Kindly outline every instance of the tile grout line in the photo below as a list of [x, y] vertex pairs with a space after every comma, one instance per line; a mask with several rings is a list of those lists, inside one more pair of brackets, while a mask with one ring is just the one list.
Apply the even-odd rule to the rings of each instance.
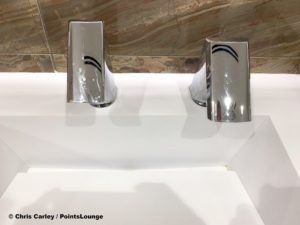
[[0, 53], [0, 56], [24, 56], [28, 55], [33, 56], [48, 56], [49, 54], [49, 56], [52, 54], [48, 53]]
[[[111, 56], [120, 57], [153, 57], [157, 58], [162, 57], [172, 57], [181, 58], [179, 57], [186, 58], [201, 58], [201, 56], [199, 55], [125, 55], [111, 54]], [[250, 58], [257, 59], [300, 59], [300, 56], [250, 56]], [[60, 55], [66, 55], [64, 54], [57, 54]]]
[[[187, 58], [200, 58], [200, 56], [192, 55], [152, 55], [154, 56], [148, 55], [114, 55], [114, 54], [110, 56], [117, 57], [153, 57], [157, 58], [162, 57], [173, 57], [180, 58], [178, 57]], [[62, 55], [66, 56], [66, 54], [60, 53], [56, 54], [48, 53], [1, 53], [0, 51], [0, 56], [5, 56], [3, 55], [12, 56], [16, 56], [21, 55], [19, 56], [28, 55], [42, 55], [40, 56], [46, 55], [44, 56], [50, 55], [48, 56], [55, 55]], [[300, 56], [250, 56], [250, 58], [257, 59], [300, 59]]]
[[300, 56], [250, 56], [250, 58], [257, 59], [300, 59]]
[[46, 46], [48, 50], [49, 54], [46, 55], [50, 55], [50, 58], [52, 66], [54, 72], [56, 72], [56, 64], [55, 66], [53, 55], [51, 51], [50, 46], [48, 39], [47, 33], [45, 27], [45, 25], [42, 15], [40, 8], [40, 5], [38, 0], [34, 0], [36, 1], [36, 6], [37, 4], [38, 11], [40, 18], [40, 19], [42, 25], [43, 31], [46, 41]]

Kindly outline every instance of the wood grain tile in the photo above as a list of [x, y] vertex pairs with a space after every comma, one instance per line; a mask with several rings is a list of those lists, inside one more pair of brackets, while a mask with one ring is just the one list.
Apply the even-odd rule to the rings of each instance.
[[71, 20], [103, 20], [105, 23], [105, 27], [109, 42], [111, 53], [119, 52], [123, 54], [130, 55], [143, 54], [149, 48], [146, 40], [142, 37], [144, 25], [142, 21], [142, 16], [140, 8], [142, 1], [138, 0], [97, 0], [87, 0], [83, 1], [79, 0], [62, 0], [58, 1], [46, 0], [39, 0], [40, 3], [42, 15], [45, 22], [45, 27], [47, 32], [51, 50], [55, 54], [66, 54], [67, 48], [67, 40], [68, 22]]
[[249, 39], [251, 56], [271, 57], [278, 56], [300, 56], [300, 0], [282, 0], [274, 1], [266, 0], [248, 1], [226, 0], [215, 0], [217, 1], [205, 0], [201, 1], [191, 0], [184, 1], [180, 0], [174, 0], [175, 4], [175, 8], [181, 33], [178, 39], [177, 51], [178, 55], [196, 55], [200, 53], [204, 39], [207, 37], [216, 37], [229, 39], [234, 38], [238, 38]]
[[45, 37], [42, 26], [37, 6], [35, 0], [1, 0], [0, 3], [0, 53], [5, 54], [38, 54], [49, 53], [47, 49]]
[[53, 54], [54, 66], [55, 66], [54, 70], [58, 72], [67, 72], [67, 56], [62, 54]]
[[51, 61], [50, 55], [0, 55], [0, 71], [3, 72], [54, 72], [54, 70], [52, 66]]
[[[141, 12], [143, 20], [143, 26], [140, 32], [140, 38], [147, 40], [149, 48], [144, 51], [142, 55], [161, 56], [176, 55], [177, 43], [177, 37], [179, 36], [179, 32], [175, 11], [174, 4], [173, 0], [149, 0], [147, 1], [142, 1], [141, 5], [142, 5], [140, 13]], [[115, 53], [121, 55], [123, 54]]]
[[277, 58], [271, 57], [273, 58], [251, 58], [250, 64], [251, 66], [251, 72], [254, 73], [283, 73], [296, 74], [300, 74], [300, 57], [293, 57]]
[[258, 0], [254, 1], [250, 0], [241, 1], [237, 0], [125, 0], [98, 1], [92, 0], [81, 1], [77, 0], [62, 0], [58, 1], [46, 0], [39, 0], [51, 46], [53, 53], [66, 54], [67, 22], [74, 19], [85, 20], [105, 20], [110, 47], [112, 55], [175, 56], [198, 56], [201, 51], [203, 42], [206, 37], [235, 38], [246, 38], [250, 40], [251, 56], [258, 57], [291, 56], [300, 56], [300, 0]]
[[[72, 20], [104, 20], [112, 58], [112, 62], [115, 72], [193, 72], [206, 37], [214, 37], [230, 39], [235, 38], [249, 39], [250, 43], [251, 64], [253, 72], [299, 73], [300, 43], [300, 0], [172, 0], [55, 0], [38, 0], [47, 35], [57, 71], [66, 71], [66, 62], [68, 22]], [[0, 0], [0, 40], [1, 68], [6, 71], [12, 70], [29, 71], [54, 71], [48, 65], [49, 58], [49, 54], [36, 0]], [[21, 58], [25, 59], [23, 64], [16, 64]], [[11, 55], [7, 58], [3, 58], [3, 54]], [[6, 60], [11, 59], [11, 63]]]
[[[198, 71], [199, 65], [200, 57], [190, 56], [183, 57], [181, 56], [117, 56], [113, 55], [115, 56], [111, 56], [111, 60], [113, 68], [113, 72], [118, 73], [186, 73], [194, 73]], [[251, 69], [251, 73], [281, 73], [300, 74], [300, 57], [292, 58], [288, 57], [280, 58], [251, 58], [250, 61]], [[54, 55], [54, 59], [56, 66], [56, 70], [59, 72], [67, 72], [67, 59], [66, 55]]]
[[187, 57], [165, 56], [113, 56], [112, 59], [113, 71], [120, 73], [137, 73], [141, 72], [150, 73], [194, 73], [198, 70], [199, 66], [199, 57]]
[[[191, 73], [196, 72], [199, 66], [199, 57], [183, 57], [161, 56], [118, 56], [112, 55], [111, 59], [113, 70], [113, 72], [118, 73], [170, 73]], [[67, 56], [63, 55], [55, 54], [53, 56], [56, 67], [55, 71], [62, 72], [67, 72]]]

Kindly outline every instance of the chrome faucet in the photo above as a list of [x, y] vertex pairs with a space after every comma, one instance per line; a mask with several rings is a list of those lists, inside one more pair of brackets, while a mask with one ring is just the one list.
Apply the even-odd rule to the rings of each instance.
[[208, 40], [207, 38], [200, 61], [200, 68], [194, 77], [193, 81], [189, 88], [193, 101], [199, 105], [207, 107], [207, 115], [210, 120], [225, 122], [242, 122], [251, 121], [250, 88], [249, 56], [248, 47], [248, 41], [222, 41]]
[[68, 51], [67, 87], [67, 102], [79, 103], [83, 103], [87, 102], [91, 105], [97, 107], [104, 107], [110, 105], [116, 99], [117, 89], [114, 83], [111, 68], [109, 53], [104, 31], [104, 23], [101, 21], [71, 21], [69, 24]]

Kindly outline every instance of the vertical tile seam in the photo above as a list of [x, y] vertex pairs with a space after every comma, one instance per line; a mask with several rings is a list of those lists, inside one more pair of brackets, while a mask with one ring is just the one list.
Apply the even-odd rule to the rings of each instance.
[[40, 19], [42, 27], [46, 42], [46, 46], [48, 50], [50, 57], [51, 64], [54, 72], [56, 72], [56, 66], [54, 60], [54, 59], [50, 46], [47, 33], [46, 30], [44, 21], [40, 7], [39, 1], [37, 0], [35, 0], [37, 6]]

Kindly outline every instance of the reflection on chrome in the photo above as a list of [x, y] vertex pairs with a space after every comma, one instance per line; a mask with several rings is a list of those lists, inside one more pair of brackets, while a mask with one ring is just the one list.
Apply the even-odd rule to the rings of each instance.
[[192, 98], [197, 104], [207, 107], [207, 115], [210, 120], [226, 122], [245, 122], [251, 120], [250, 89], [249, 55], [248, 48], [248, 41], [226, 41], [208, 40], [207, 38], [200, 61], [200, 68], [194, 77], [192, 84], [190, 86], [190, 91]]
[[91, 105], [97, 107], [104, 107], [110, 105], [116, 99], [117, 89], [114, 83], [112, 74], [108, 48], [105, 37], [104, 24], [102, 21], [91, 21], [87, 22], [83, 21], [71, 21], [69, 24], [68, 58], [67, 95], [67, 102], [82, 103], [87, 102]]

